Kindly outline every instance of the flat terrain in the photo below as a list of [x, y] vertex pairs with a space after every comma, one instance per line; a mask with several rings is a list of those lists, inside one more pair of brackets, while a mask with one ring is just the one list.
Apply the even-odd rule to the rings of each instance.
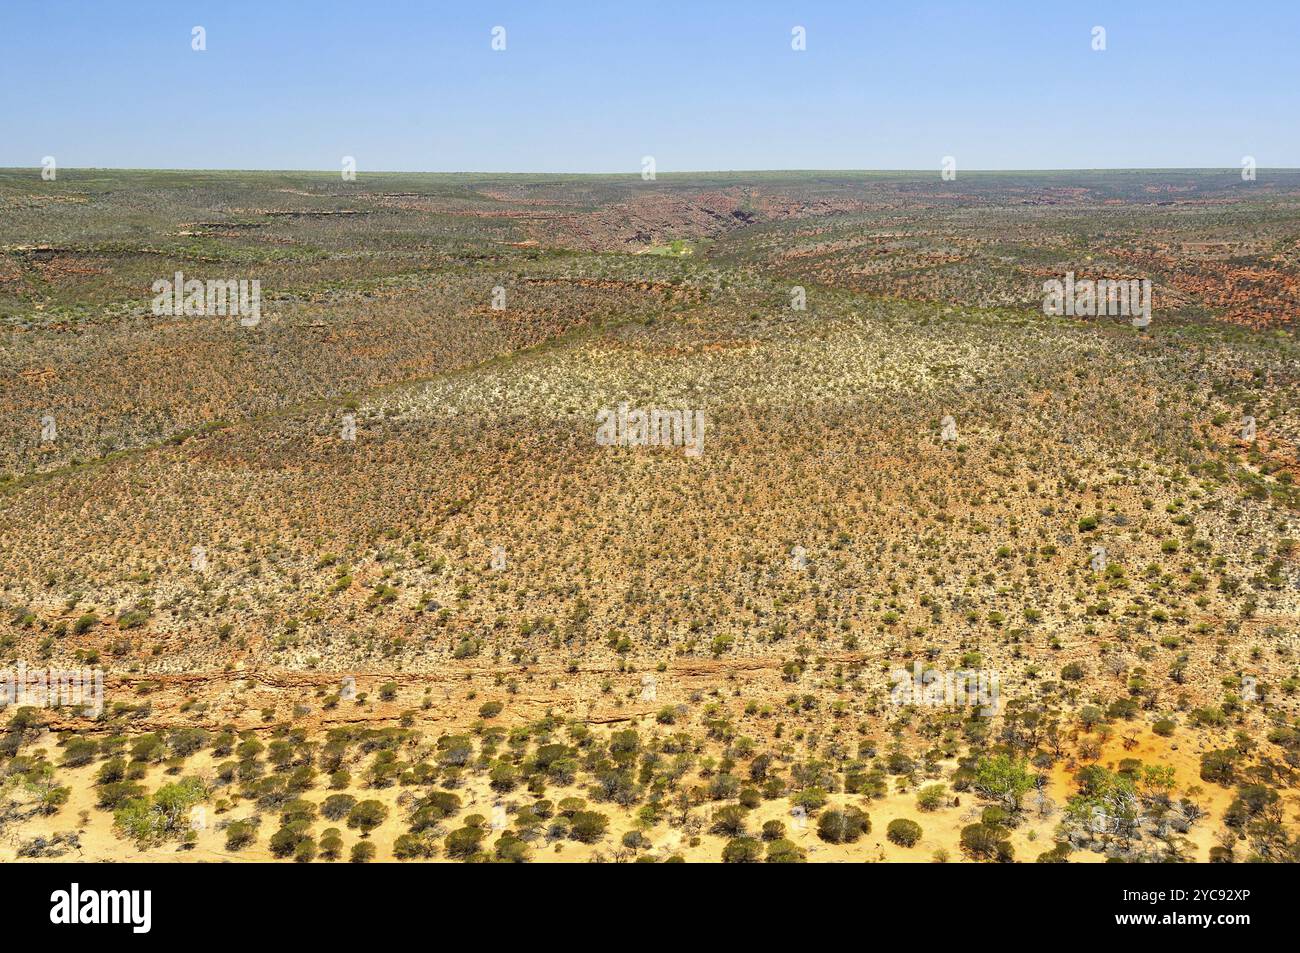
[[[1300, 347], [1300, 172], [1179, 171], [1016, 173], [752, 173], [635, 177], [218, 173], [0, 170], [0, 666], [104, 667], [105, 711], [93, 720], [69, 709], [10, 707], [0, 719], [0, 858], [223, 860], [374, 860], [1033, 861], [1300, 859], [1296, 770], [1300, 763]], [[1065, 276], [1151, 280], [1153, 321], [1045, 316], [1042, 283]], [[258, 279], [262, 320], [153, 314], [154, 281]], [[596, 415], [621, 406], [702, 413], [702, 448], [601, 444]], [[996, 714], [946, 699], [898, 699], [892, 671], [917, 666], [945, 677], [972, 671], [997, 680]]]

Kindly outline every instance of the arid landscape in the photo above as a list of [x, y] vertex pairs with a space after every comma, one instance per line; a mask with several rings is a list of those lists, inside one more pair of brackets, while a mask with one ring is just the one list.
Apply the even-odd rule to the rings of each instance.
[[[103, 670], [103, 705], [43, 704], [15, 695], [0, 712], [0, 861], [565, 862], [1297, 862], [1300, 850], [1300, 172], [1268, 170], [1017, 172], [787, 172], [599, 175], [193, 172], [7, 169], [0, 180], [0, 669]], [[1150, 282], [1150, 318], [1044, 313], [1044, 284], [1067, 278]], [[176, 276], [205, 283], [259, 282], [259, 313], [161, 313], [158, 287]]]

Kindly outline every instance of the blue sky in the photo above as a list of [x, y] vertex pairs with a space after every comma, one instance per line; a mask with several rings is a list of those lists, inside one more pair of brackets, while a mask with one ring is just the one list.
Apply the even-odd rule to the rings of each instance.
[[[654, 155], [660, 172], [714, 169], [936, 169], [944, 155], [956, 156], [958, 168], [1235, 167], [1249, 154], [1263, 167], [1300, 167], [1300, 1], [1268, 0], [1242, 5], [1185, 0], [946, 2], [765, 2], [474, 2], [235, 0], [5, 0], [0, 17], [0, 167], [38, 167], [43, 156], [54, 155], [60, 167], [338, 169], [342, 155], [356, 156], [358, 170], [639, 172], [642, 155]], [[791, 50], [791, 27], [806, 27], [807, 51]], [[506, 27], [507, 50], [489, 48], [494, 25]], [[191, 28], [206, 28], [207, 51], [191, 50]], [[1091, 50], [1091, 30], [1106, 28], [1106, 51]]]

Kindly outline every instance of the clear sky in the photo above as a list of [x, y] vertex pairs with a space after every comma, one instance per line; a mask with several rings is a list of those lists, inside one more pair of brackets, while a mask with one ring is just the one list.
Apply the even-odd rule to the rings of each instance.
[[[1300, 0], [1262, 0], [1241, 4], [1181, 0], [945, 2], [941, 0], [561, 2], [440, 2], [424, 0], [0, 0], [0, 166], [36, 167], [49, 154], [63, 167], [339, 169], [342, 155], [355, 156], [358, 170], [639, 172], [643, 155], [654, 155], [659, 172], [740, 169], [935, 169], [948, 154], [960, 168], [1235, 167], [1249, 154], [1263, 167], [1300, 167]], [[806, 27], [807, 50], [791, 50], [791, 29]], [[190, 48], [195, 25], [206, 28], [206, 52]], [[506, 28], [506, 50], [491, 50], [491, 30]], [[1106, 29], [1106, 51], [1092, 51], [1093, 27]]]

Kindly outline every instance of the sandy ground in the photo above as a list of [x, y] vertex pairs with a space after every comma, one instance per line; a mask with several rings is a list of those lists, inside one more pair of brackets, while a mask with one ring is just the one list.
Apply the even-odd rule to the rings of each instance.
[[[916, 785], [899, 791], [897, 778], [889, 794], [875, 799], [843, 794], [830, 797], [831, 805], [853, 804], [868, 812], [873, 830], [855, 844], [831, 845], [817, 838], [814, 818], [801, 827], [787, 800], [765, 801], [749, 815], [748, 828], [755, 835], [767, 819], [785, 822], [789, 838], [806, 849], [810, 862], [932, 862], [941, 853], [950, 862], [968, 862], [960, 849], [960, 829], [977, 820], [984, 803], [968, 791], [956, 796], [960, 803], [924, 813], [916, 805], [916, 789], [943, 779], [919, 779]], [[59, 772], [72, 791], [69, 801], [57, 814], [10, 824], [0, 837], [0, 861], [15, 861], [18, 844], [35, 836], [78, 830], [82, 848], [59, 859], [80, 861], [259, 862], [274, 860], [266, 843], [279, 824], [275, 813], [264, 813], [256, 842], [236, 853], [225, 849], [224, 823], [253, 816], [257, 806], [247, 800], [219, 814], [215, 805], [228, 789], [215, 793], [196, 817], [198, 840], [190, 847], [168, 844], [141, 851], [115, 835], [110, 814], [95, 807], [94, 775], [98, 764]], [[1198, 801], [1210, 812], [1189, 833], [1193, 860], [1206, 860], [1234, 790], [1199, 781], [1199, 753], [1215, 745], [1209, 735], [1189, 733], [1169, 739], [1145, 732], [1130, 751], [1116, 738], [1103, 749], [1099, 763], [1112, 767], [1125, 757], [1174, 767], [1178, 794], [1199, 786]], [[1046, 791], [1058, 810], [1045, 818], [1030, 810], [1010, 836], [1018, 861], [1030, 861], [1052, 846], [1061, 808], [1075, 789], [1074, 766], [1063, 760], [1052, 769]], [[598, 858], [613, 859], [624, 833], [637, 827], [633, 812], [612, 804], [589, 804], [610, 818], [608, 834], [592, 846], [571, 841], [548, 843], [543, 836], [532, 842], [532, 862], [583, 862]], [[646, 831], [652, 854], [662, 858], [680, 853], [687, 861], [718, 861], [727, 838], [702, 832], [694, 844], [689, 833], [665, 821]], [[393, 861], [392, 842], [407, 830], [407, 812], [397, 799], [424, 789], [398, 786], [373, 790], [355, 785], [345, 790], [358, 799], [377, 798], [390, 808], [389, 818], [367, 838], [377, 847], [377, 862]], [[443, 824], [447, 832], [460, 826], [462, 818], [477, 813], [490, 818], [498, 800], [508, 809], [532, 803], [532, 796], [521, 789], [503, 797], [490, 790], [485, 777], [471, 777], [455, 791], [464, 801], [461, 813]], [[923, 828], [922, 840], [911, 849], [895, 845], [884, 837], [888, 822], [897, 818], [913, 819]], [[361, 836], [341, 823], [318, 818], [312, 829], [317, 837], [328, 827], [338, 827], [344, 839], [343, 859]], [[184, 773], [212, 777], [215, 763], [208, 751], [190, 757]], [[175, 778], [156, 765], [144, 781], [150, 790]], [[554, 803], [567, 796], [585, 796], [584, 789], [551, 787], [545, 796]], [[1075, 850], [1071, 862], [1099, 862], [1105, 859], [1101, 852]], [[320, 804], [332, 792], [316, 788], [306, 798]], [[695, 814], [706, 818], [719, 803], [695, 808]], [[52, 751], [52, 736], [41, 742]]]

